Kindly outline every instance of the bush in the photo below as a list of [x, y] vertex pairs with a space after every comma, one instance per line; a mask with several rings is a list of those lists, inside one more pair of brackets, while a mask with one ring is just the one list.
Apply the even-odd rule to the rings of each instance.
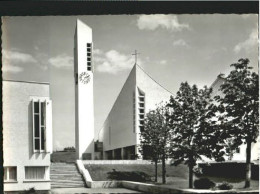
[[65, 147], [63, 151], [68, 152], [75, 152], [76, 150], [73, 146], [71, 147]]
[[233, 187], [233, 185], [227, 182], [224, 182], [219, 184], [218, 183], [217, 188], [220, 190], [231, 190]]
[[194, 187], [197, 189], [207, 189], [215, 187], [216, 184], [214, 182], [207, 178], [201, 178], [194, 181]]
[[131, 181], [144, 182], [151, 181], [151, 176], [143, 172], [139, 171], [117, 171], [113, 169], [113, 171], [112, 172], [108, 172], [108, 177], [106, 178], [113, 180], [124, 180]]

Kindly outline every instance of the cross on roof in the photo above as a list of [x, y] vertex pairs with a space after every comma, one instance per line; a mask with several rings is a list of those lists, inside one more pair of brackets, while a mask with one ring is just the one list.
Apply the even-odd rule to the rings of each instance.
[[135, 64], [137, 64], [137, 55], [141, 53], [137, 53], [137, 51], [136, 49], [134, 54], [131, 55], [135, 55]]

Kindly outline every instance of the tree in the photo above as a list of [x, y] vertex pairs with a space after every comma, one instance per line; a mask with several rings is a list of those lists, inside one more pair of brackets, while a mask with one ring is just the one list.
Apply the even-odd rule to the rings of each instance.
[[209, 158], [215, 157], [218, 160], [223, 160], [224, 152], [221, 150], [225, 147], [220, 142], [221, 131], [217, 130], [214, 125], [211, 125], [211, 120], [214, 115], [214, 111], [212, 111], [213, 103], [212, 105], [211, 92], [212, 90], [206, 87], [206, 86], [202, 89], [198, 89], [196, 85], [191, 86], [186, 82], [181, 84], [180, 88], [175, 97], [171, 97], [168, 107], [170, 107], [169, 121], [171, 128], [172, 139], [171, 144], [171, 156], [174, 160], [174, 165], [177, 165], [183, 162], [188, 165], [189, 169], [189, 188], [193, 188], [193, 169], [198, 159], [202, 159], [201, 155], [203, 155]]
[[[170, 130], [167, 119], [165, 118], [168, 118], [168, 109], [165, 105], [159, 104], [155, 110], [152, 110], [147, 113], [145, 118], [143, 131], [142, 129], [140, 133], [141, 142], [140, 140], [141, 148], [142, 153], [143, 151], [143, 155], [148, 153], [151, 158], [154, 163], [155, 161], [155, 181], [157, 181], [157, 165], [159, 160], [163, 161], [162, 162], [162, 182], [166, 184], [166, 171], [165, 160], [167, 159], [169, 146], [170, 134]], [[146, 153], [145, 152], [146, 149]]]
[[234, 71], [233, 69], [226, 78], [225, 82], [221, 85], [220, 89], [224, 95], [222, 96], [216, 96], [215, 98], [218, 103], [218, 107], [219, 115], [218, 119], [221, 121], [222, 128], [226, 129], [226, 133], [233, 138], [236, 146], [240, 146], [243, 142], [247, 146], [246, 151], [246, 167], [245, 188], [250, 187], [251, 161], [251, 144], [257, 140], [259, 127], [259, 85], [259, 77], [257, 73], [250, 71], [253, 69], [249, 65], [249, 59], [239, 59], [237, 63], [231, 64], [231, 67], [234, 67]]

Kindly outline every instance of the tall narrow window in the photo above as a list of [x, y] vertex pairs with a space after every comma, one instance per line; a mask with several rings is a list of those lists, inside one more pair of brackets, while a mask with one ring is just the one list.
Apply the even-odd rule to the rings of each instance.
[[87, 52], [86, 56], [87, 60], [87, 70], [90, 71], [92, 70], [92, 65], [91, 64], [92, 58], [91, 60], [92, 56], [92, 44], [91, 43], [87, 43], [86, 48], [87, 46]]
[[4, 167], [4, 181], [8, 182], [9, 181], [16, 181], [17, 179], [17, 167]]
[[136, 107], [135, 96], [135, 92], [133, 92], [133, 131], [135, 134], [136, 128], [135, 130], [136, 124]]
[[46, 167], [42, 166], [44, 167], [40, 166], [41, 167], [37, 166], [35, 167], [25, 167], [25, 179], [28, 180], [43, 180], [45, 179], [45, 175]]
[[78, 83], [78, 73], [75, 73], [75, 82], [77, 86]]
[[46, 101], [34, 101], [32, 102], [33, 116], [33, 147], [34, 151], [45, 151], [46, 143]]
[[45, 144], [46, 140], [45, 142], [46, 127], [46, 104], [45, 102], [41, 102], [41, 115], [40, 113], [41, 119], [40, 118], [41, 122], [41, 146], [40, 144], [41, 150], [45, 150]]
[[111, 145], [111, 127], [109, 127], [109, 145]]
[[139, 120], [139, 128], [141, 132], [144, 128], [144, 124], [145, 110], [145, 93], [141, 90], [138, 87], [138, 106], [139, 114], [138, 112]]

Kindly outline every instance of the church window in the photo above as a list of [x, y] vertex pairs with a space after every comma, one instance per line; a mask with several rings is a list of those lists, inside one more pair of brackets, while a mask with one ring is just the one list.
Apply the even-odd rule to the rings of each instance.
[[12, 181], [16, 181], [17, 179], [17, 167], [4, 167], [4, 180], [5, 182]]
[[139, 106], [142, 108], [144, 108], [144, 103], [139, 103]]
[[111, 145], [111, 127], [109, 127], [109, 145]]
[[135, 92], [133, 92], [133, 131], [135, 134], [136, 120], [135, 122], [136, 117], [135, 119], [136, 115], [136, 110], [135, 97]]
[[140, 96], [139, 98], [140, 102], [144, 102], [144, 96]]
[[145, 94], [139, 87], [138, 89], [138, 104], [139, 108], [138, 106], [139, 114], [138, 112], [139, 120], [139, 129], [142, 130], [144, 129], [144, 125], [145, 109]]
[[45, 176], [46, 168], [45, 166], [35, 166], [31, 167], [25, 167], [25, 179], [28, 180], [45, 180]]

